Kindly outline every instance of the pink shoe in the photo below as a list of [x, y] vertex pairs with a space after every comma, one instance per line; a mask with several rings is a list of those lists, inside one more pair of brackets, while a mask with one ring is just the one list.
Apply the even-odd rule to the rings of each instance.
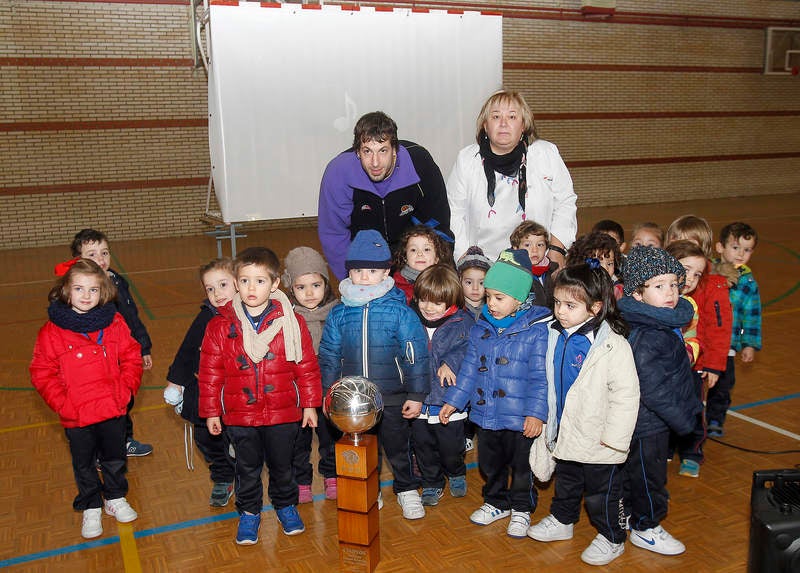
[[324, 478], [324, 483], [325, 495], [326, 499], [331, 500], [337, 500], [337, 478]]
[[311, 489], [311, 485], [299, 485], [298, 488], [299, 492], [298, 501], [300, 504], [313, 502], [313, 495]]

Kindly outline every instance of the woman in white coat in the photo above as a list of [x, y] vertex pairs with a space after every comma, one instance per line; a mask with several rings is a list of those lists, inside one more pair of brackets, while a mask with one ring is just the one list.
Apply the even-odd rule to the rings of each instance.
[[451, 228], [455, 236], [454, 256], [457, 260], [471, 245], [478, 245], [492, 261], [509, 245], [510, 234], [518, 224], [525, 220], [532, 220], [543, 225], [550, 232], [550, 259], [563, 266], [565, 253], [574, 240], [577, 230], [576, 199], [570, 175], [555, 145], [537, 137], [532, 112], [520, 93], [512, 91], [498, 91], [488, 98], [477, 118], [477, 142], [461, 150], [447, 182], [447, 192], [451, 213]]

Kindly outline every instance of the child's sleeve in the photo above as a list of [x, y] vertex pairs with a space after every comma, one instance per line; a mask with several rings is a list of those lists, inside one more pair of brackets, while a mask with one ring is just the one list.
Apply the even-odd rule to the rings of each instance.
[[314, 351], [312, 338], [303, 317], [296, 314], [300, 329], [301, 336], [303, 357], [299, 363], [294, 363], [295, 379], [298, 388], [301, 408], [313, 408], [320, 407], [322, 403], [321, 376], [317, 357]]
[[66, 399], [67, 393], [65, 384], [60, 374], [59, 360], [51, 341], [45, 332], [47, 325], [40, 330], [34, 347], [32, 361], [29, 369], [33, 386], [52, 410], [57, 413], [61, 410]]
[[404, 374], [403, 382], [406, 386], [409, 400], [423, 402], [430, 389], [429, 381], [430, 371], [428, 345], [428, 339], [424, 328], [415, 313], [408, 306], [403, 306], [400, 311], [397, 337], [401, 346], [399, 354], [400, 364]]
[[199, 313], [190, 326], [178, 350], [172, 363], [169, 367], [166, 379], [170, 382], [185, 387], [197, 384], [197, 376], [200, 358], [200, 351], [206, 328], [213, 315], [204, 309]]
[[761, 329], [762, 320], [760, 295], [757, 283], [752, 278], [742, 285], [743, 303], [741, 321], [742, 319], [742, 329], [740, 336], [741, 347], [736, 350], [740, 350], [745, 347], [751, 347], [756, 350], [760, 350], [762, 346]]
[[[469, 347], [469, 332], [471, 327], [474, 322], [470, 318], [466, 318], [461, 322], [461, 327], [456, 334], [452, 344], [444, 354], [442, 362], [445, 364], [457, 375]], [[433, 369], [436, 370], [443, 364], [435, 364]]]
[[333, 385], [333, 383], [341, 377], [342, 369], [342, 344], [341, 321], [341, 312], [336, 310], [340, 307], [335, 307], [330, 313], [325, 323], [319, 347], [318, 359], [321, 376], [321, 383], [322, 387], [325, 391]]
[[535, 326], [537, 333], [529, 348], [528, 359], [528, 383], [526, 387], [525, 409], [524, 416], [532, 416], [544, 422], [547, 422], [548, 408], [547, 396], [548, 388], [546, 369], [546, 358], [548, 335], [546, 322]]
[[617, 345], [617, 352], [608, 355], [611, 359], [606, 363], [607, 373], [608, 407], [604, 429], [601, 439], [603, 443], [616, 450], [624, 452], [628, 450], [637, 419], [640, 399], [639, 381], [634, 359], [630, 346], [626, 340], [621, 339]]
[[463, 360], [457, 373], [456, 381], [456, 385], [448, 387], [445, 393], [444, 402], [454, 406], [458, 411], [463, 411], [469, 403], [473, 393], [475, 384], [478, 376], [478, 359], [477, 350], [468, 336], [467, 345], [467, 349]]
[[139, 316], [138, 309], [130, 293], [129, 285], [125, 278], [115, 272], [117, 280], [118, 296], [118, 301], [117, 305], [118, 311], [123, 317], [130, 330], [133, 337], [141, 345], [141, 356], [151, 355], [152, 343], [146, 328]]
[[125, 321], [117, 317], [116, 322], [123, 331], [124, 331], [120, 337], [118, 356], [121, 380], [122, 384], [131, 391], [131, 394], [135, 396], [140, 388], [143, 370], [140, 345], [131, 334]]
[[[223, 346], [221, 342], [220, 333], [222, 326], [216, 327], [218, 323], [213, 320], [209, 324], [201, 347], [200, 358], [200, 364], [198, 372], [199, 400], [199, 414], [200, 418], [220, 417], [222, 413], [222, 403], [221, 394], [224, 384], [224, 358], [222, 352]], [[219, 325], [224, 325], [224, 321], [220, 320]]]

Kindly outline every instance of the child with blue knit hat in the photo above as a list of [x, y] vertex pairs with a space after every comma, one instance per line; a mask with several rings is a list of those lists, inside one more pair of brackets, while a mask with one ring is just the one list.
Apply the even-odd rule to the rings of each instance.
[[[429, 361], [427, 335], [417, 315], [406, 303], [405, 294], [395, 286], [393, 278], [389, 275], [392, 259], [389, 247], [384, 237], [376, 230], [361, 230], [354, 238], [347, 252], [345, 264], [348, 275], [339, 285], [342, 302], [331, 310], [324, 325], [318, 355], [322, 376], [322, 385], [325, 392], [342, 376], [363, 376], [375, 383], [381, 392], [384, 403], [383, 416], [375, 430], [394, 474], [393, 488], [406, 519], [420, 519], [426, 515], [418, 490], [420, 485], [411, 468], [410, 439], [410, 422], [420, 414], [423, 401], [428, 392]], [[328, 463], [334, 463], [334, 450], [330, 449]], [[328, 426], [333, 435], [341, 434], [334, 427]]]
[[509, 249], [502, 252], [497, 261], [487, 272], [484, 283], [487, 301], [476, 324], [471, 330], [468, 350], [457, 376], [456, 385], [448, 387], [439, 416], [441, 423], [447, 424], [451, 415], [471, 404], [470, 418], [478, 427], [478, 461], [480, 472], [487, 479], [483, 489], [484, 504], [470, 515], [470, 520], [477, 525], [487, 525], [510, 516], [506, 532], [512, 538], [525, 538], [530, 524], [530, 514], [536, 507], [537, 495], [528, 458], [534, 438], [540, 434], [548, 413], [545, 361], [548, 336], [547, 324], [552, 316], [547, 308], [533, 305], [531, 263], [527, 251]]
[[640, 404], [628, 458], [623, 467], [626, 485], [624, 504], [626, 512], [630, 514], [631, 544], [664, 555], [676, 555], [685, 552], [685, 546], [666, 531], [660, 524], [667, 512], [666, 473], [670, 430], [681, 436], [693, 431], [696, 415], [702, 411], [702, 405], [697, 394], [691, 368], [680, 329], [692, 320], [694, 313], [691, 303], [679, 295], [685, 279], [685, 268], [671, 255], [660, 248], [637, 246], [629, 254], [624, 269], [624, 295], [618, 302], [619, 309], [631, 328], [629, 337], [640, 385]]

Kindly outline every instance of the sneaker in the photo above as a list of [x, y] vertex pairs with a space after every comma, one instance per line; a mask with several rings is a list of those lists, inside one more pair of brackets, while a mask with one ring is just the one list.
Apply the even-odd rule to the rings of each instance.
[[466, 496], [467, 490], [466, 476], [457, 476], [449, 478], [449, 485], [450, 493], [452, 497], [462, 497]]
[[698, 462], [689, 459], [685, 459], [681, 462], [679, 470], [678, 475], [695, 478], [699, 477], [700, 470], [700, 466]]
[[423, 488], [422, 493], [421, 500], [422, 506], [434, 506], [438, 505], [439, 501], [443, 496], [443, 488]]
[[258, 543], [258, 531], [260, 526], [261, 518], [260, 514], [255, 514], [242, 513], [240, 515], [236, 538], [236, 543], [240, 545], [252, 545]]
[[138, 514], [129, 504], [125, 497], [108, 500], [105, 501], [105, 512], [109, 515], [114, 516], [118, 522], [123, 523], [132, 522], [138, 518]]
[[624, 542], [615, 544], [606, 539], [602, 534], [598, 534], [592, 541], [588, 547], [581, 553], [581, 559], [586, 563], [592, 565], [606, 565], [624, 553]]
[[311, 485], [298, 485], [298, 502], [300, 504], [313, 502], [313, 494], [311, 489]]
[[81, 532], [82, 537], [89, 539], [97, 537], [103, 534], [102, 519], [102, 508], [92, 508], [83, 511], [83, 516]]
[[509, 524], [507, 528], [507, 536], [514, 538], [521, 539], [526, 537], [527, 531], [530, 526], [530, 513], [512, 510]]
[[570, 540], [573, 536], [573, 524], [564, 524], [559, 521], [551, 514], [542, 519], [539, 523], [528, 528], [527, 532], [527, 536], [535, 540], [543, 542], [547, 542], [565, 540]]
[[706, 433], [708, 437], [721, 437], [725, 434], [721, 423], [715, 420], [708, 421], [707, 431]]
[[337, 500], [337, 480], [336, 476], [331, 478], [324, 478], [324, 484], [325, 498], [329, 500]]
[[645, 530], [631, 530], [630, 540], [633, 545], [657, 553], [665, 555], [678, 555], [685, 551], [685, 545], [676, 539], [659, 525], [659, 526]]
[[215, 483], [212, 489], [209, 501], [210, 506], [215, 507], [223, 507], [227, 505], [233, 494], [235, 484], [226, 482], [218, 482], [220, 483]]
[[148, 455], [152, 453], [153, 449], [152, 445], [140, 442], [134, 439], [130, 439], [126, 444], [127, 454], [128, 457], [140, 457]]
[[511, 510], [503, 510], [495, 507], [485, 502], [483, 505], [472, 513], [470, 517], [470, 521], [478, 525], [488, 525], [496, 521], [507, 517], [511, 514]]
[[409, 491], [401, 492], [397, 494], [397, 499], [402, 509], [403, 517], [410, 520], [425, 518], [425, 510], [419, 494], [416, 490], [411, 490]]
[[474, 443], [472, 439], [470, 438], [466, 438], [465, 441], [465, 452], [473, 451], [474, 447]]
[[295, 506], [291, 505], [281, 509], [276, 509], [276, 514], [280, 522], [283, 529], [283, 533], [290, 536], [303, 533], [305, 530], [304, 524]]
[[380, 491], [379, 490], [377, 497], [377, 502], [378, 510], [380, 511], [383, 507], [384, 503], [383, 502], [382, 492]]

